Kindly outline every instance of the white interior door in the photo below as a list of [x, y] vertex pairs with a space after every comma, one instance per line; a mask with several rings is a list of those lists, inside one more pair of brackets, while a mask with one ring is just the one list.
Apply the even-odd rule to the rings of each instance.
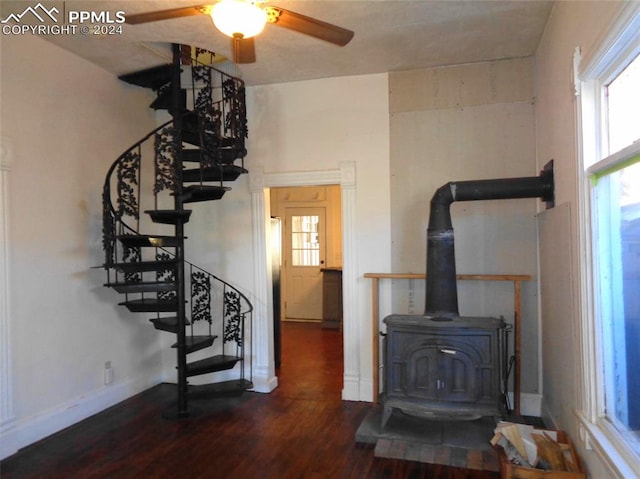
[[285, 232], [284, 251], [285, 255], [284, 270], [285, 295], [284, 302], [284, 317], [287, 319], [322, 320], [322, 274], [320, 270], [324, 267], [326, 231], [325, 224], [325, 207], [287, 207], [284, 228]]

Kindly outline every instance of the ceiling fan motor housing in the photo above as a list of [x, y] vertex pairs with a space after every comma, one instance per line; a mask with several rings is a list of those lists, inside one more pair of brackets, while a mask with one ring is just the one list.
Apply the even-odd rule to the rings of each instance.
[[222, 0], [214, 5], [210, 14], [216, 28], [226, 35], [232, 38], [250, 38], [257, 35], [262, 32], [267, 21], [267, 12], [261, 8], [257, 6], [254, 2], [241, 0]]

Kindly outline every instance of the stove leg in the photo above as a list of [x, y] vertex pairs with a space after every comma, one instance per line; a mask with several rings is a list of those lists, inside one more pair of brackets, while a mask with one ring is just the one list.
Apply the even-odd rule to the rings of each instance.
[[382, 413], [381, 427], [383, 431], [393, 411], [393, 408], [389, 406], [384, 406]]

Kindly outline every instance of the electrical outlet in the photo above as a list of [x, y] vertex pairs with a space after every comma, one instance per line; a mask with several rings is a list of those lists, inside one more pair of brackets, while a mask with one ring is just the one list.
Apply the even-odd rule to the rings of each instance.
[[104, 367], [104, 384], [107, 385], [111, 384], [114, 380], [114, 370], [111, 365], [111, 361], [106, 361]]

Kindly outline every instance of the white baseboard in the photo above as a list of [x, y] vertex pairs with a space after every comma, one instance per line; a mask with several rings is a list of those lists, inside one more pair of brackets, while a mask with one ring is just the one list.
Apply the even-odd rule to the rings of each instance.
[[542, 394], [525, 393], [521, 393], [520, 398], [521, 402], [520, 403], [521, 414], [529, 416], [541, 417], [542, 399]]
[[360, 388], [359, 379], [357, 376], [345, 375], [343, 381], [342, 400], [361, 401], [360, 392]]
[[369, 379], [364, 378], [360, 380], [359, 387], [359, 396], [358, 400], [360, 401], [373, 402], [374, 395], [373, 388], [373, 382]]
[[[530, 393], [520, 393], [520, 414], [527, 416], [541, 417], [542, 405], [542, 395], [538, 394]], [[513, 393], [509, 391], [508, 395], [511, 406], [514, 404], [514, 400]]]
[[266, 368], [260, 375], [260, 371], [254, 371], [252, 381], [254, 386], [252, 391], [262, 393], [269, 393], [273, 391], [278, 385], [278, 380], [277, 376], [270, 376]]
[[92, 392], [33, 416], [12, 421], [3, 426], [0, 432], [0, 460], [14, 454], [23, 448], [110, 407], [161, 382], [161, 378], [151, 381], [130, 381], [119, 384], [113, 384]]

